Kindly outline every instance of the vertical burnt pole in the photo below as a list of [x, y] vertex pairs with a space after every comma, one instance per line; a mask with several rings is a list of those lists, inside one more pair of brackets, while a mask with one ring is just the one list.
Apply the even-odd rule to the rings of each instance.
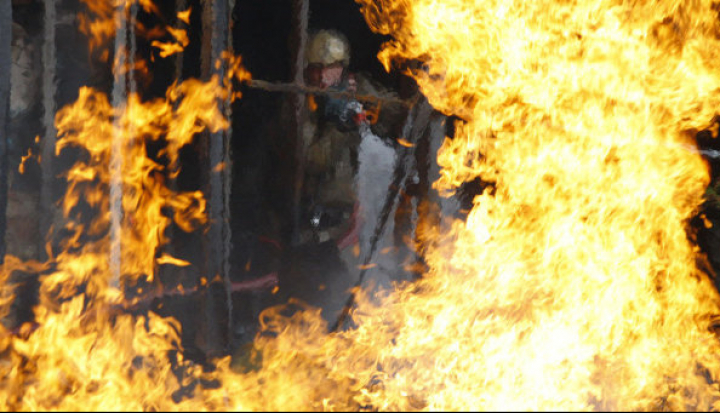
[[[185, 57], [185, 53], [177, 53], [174, 57], [174, 76], [173, 78], [178, 84], [182, 82], [183, 78], [183, 61]], [[169, 189], [173, 192], [178, 192], [178, 185], [176, 177], [179, 169], [179, 165], [175, 165], [173, 169], [167, 171], [166, 178]], [[187, 9], [187, 0], [175, 0], [175, 6], [174, 11], [176, 14]], [[162, 247], [164, 250], [172, 256], [175, 256], [175, 242], [170, 242]], [[171, 224], [166, 230], [169, 239], [174, 240], [176, 228]], [[176, 110], [180, 103], [176, 101], [173, 105]], [[162, 267], [155, 270], [159, 272], [163, 271]]]
[[132, 3], [128, 9], [125, 1], [120, 1], [117, 6], [115, 15], [116, 29], [114, 48], [115, 55], [112, 70], [114, 78], [112, 94], [112, 105], [120, 114], [115, 120], [111, 148], [110, 171], [110, 213], [111, 217], [110, 236], [110, 257], [109, 261], [111, 276], [110, 285], [119, 289], [123, 268], [122, 236], [125, 211], [123, 209], [123, 167], [127, 141], [135, 131], [125, 129], [126, 126], [121, 123], [121, 116], [126, 109], [128, 93], [137, 93], [136, 81], [134, 77], [134, 71], [135, 55], [137, 46], [135, 29], [138, 10], [138, 3]]
[[[227, 315], [228, 341], [225, 345], [229, 346], [233, 331], [233, 313], [232, 292], [230, 274], [230, 251], [232, 247], [231, 240], [230, 211], [232, 160], [231, 156], [232, 118], [232, 107], [229, 95], [222, 105], [222, 109], [228, 122], [228, 129], [222, 135], [222, 145], [221, 152], [223, 168], [217, 173], [222, 174], [221, 178], [222, 186], [223, 218], [221, 222], [222, 250], [222, 267], [220, 273], [223, 279], [227, 303]], [[227, 0], [220, 11], [222, 15], [223, 38], [222, 47], [218, 52], [225, 50], [233, 53], [232, 28], [231, 30], [232, 12], [234, 8], [235, 0]], [[223, 71], [222, 75], [225, 76], [225, 62], [221, 67]]]
[[[218, 284], [211, 282], [204, 295], [205, 322], [204, 327], [204, 341], [206, 354], [212, 356], [220, 355], [227, 350], [233, 323], [229, 268], [230, 240], [230, 221], [229, 196], [231, 173], [229, 136], [231, 130], [222, 130], [214, 133], [210, 132], [205, 134], [201, 151], [202, 163], [205, 177], [203, 187], [207, 201], [207, 212], [209, 227], [203, 238], [204, 268], [203, 276], [210, 280], [220, 277], [225, 294], [223, 301], [214, 292], [218, 291]], [[229, 26], [231, 9], [227, 0], [203, 0], [203, 29], [202, 76], [207, 79], [216, 74], [221, 80], [226, 74], [226, 63], [220, 60], [222, 53], [229, 49]], [[230, 99], [218, 103], [226, 118], [230, 117]], [[226, 317], [227, 325], [223, 327], [216, 320], [221, 317]], [[225, 307], [220, 303], [225, 300]]]
[[[123, 137], [120, 131], [122, 126], [116, 119], [113, 131], [112, 144], [110, 159], [110, 275], [110, 286], [119, 287], [120, 283], [120, 261], [122, 253], [122, 243], [120, 239], [122, 228], [122, 141]], [[126, 65], [127, 49], [127, 20], [125, 16], [125, 2], [120, 2], [115, 11], [115, 56], [112, 68], [112, 74], [114, 78], [112, 94], [112, 104], [114, 108], [124, 107], [127, 97], [127, 87], [126, 72], [122, 69]]]
[[[301, 93], [292, 95], [293, 114], [289, 137], [294, 143], [294, 157], [295, 165], [293, 177], [292, 196], [292, 243], [295, 244], [299, 241], [300, 229], [302, 188], [305, 174], [305, 154], [306, 150], [304, 141], [302, 128], [305, 109], [305, 96]], [[290, 40], [290, 48], [292, 52], [293, 66], [292, 70], [293, 82], [298, 85], [304, 85], [304, 65], [305, 51], [308, 38], [308, 28], [309, 0], [293, 0], [293, 30]]]
[[57, 22], [57, 2], [53, 0], [44, 0], [44, 17], [42, 55], [43, 72], [42, 89], [42, 99], [44, 135], [40, 143], [41, 159], [40, 215], [40, 232], [42, 236], [40, 242], [44, 242], [44, 236], [48, 235], [57, 211], [55, 207], [54, 196], [55, 178], [54, 161], [57, 132], [54, 123], [54, 119], [57, 108], [56, 100], [57, 86], [57, 46], [56, 42]]
[[10, 0], [0, 1], [0, 73], [7, 74], [0, 77], [0, 264], [4, 263], [4, 258], [6, 249], [5, 244], [6, 212], [8, 188], [7, 181], [7, 136], [9, 129], [10, 81], [11, 57], [12, 25], [12, 9]]
[[[123, 137], [122, 126], [117, 118], [114, 127], [111, 147], [110, 174], [110, 244], [109, 263], [111, 279], [110, 284], [114, 287], [119, 287], [121, 272], [121, 259], [122, 253], [121, 236], [123, 216], [122, 203], [122, 187]], [[117, 109], [124, 108], [127, 97], [127, 75], [128, 71], [124, 70], [127, 64], [127, 19], [124, 2], [119, 2], [115, 12], [115, 23], [116, 29], [114, 45], [114, 62], [112, 68], [112, 73], [114, 80], [111, 99], [113, 107]]]

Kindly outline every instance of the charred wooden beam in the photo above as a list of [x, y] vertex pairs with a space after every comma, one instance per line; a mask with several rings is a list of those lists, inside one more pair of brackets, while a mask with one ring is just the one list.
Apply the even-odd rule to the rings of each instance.
[[[57, 19], [57, 2], [53, 0], [44, 0], [44, 24], [43, 28], [44, 36], [42, 50], [43, 76], [42, 85], [42, 99], [44, 135], [40, 143], [41, 161], [40, 208], [41, 212], [40, 221], [40, 235], [49, 234], [56, 212], [54, 197], [54, 191], [56, 175], [54, 169], [54, 158], [57, 133], [54, 122], [56, 110], [57, 78], [57, 48], [56, 41]], [[40, 243], [44, 243], [44, 237], [41, 236]]]
[[10, 93], [10, 77], [11, 59], [12, 23], [12, 9], [10, 1], [0, 2], [0, 73], [7, 74], [0, 77], [0, 264], [4, 263], [5, 247], [6, 211], [8, 190], [7, 179], [7, 140], [9, 117]]
[[[302, 126], [305, 109], [305, 97], [303, 93], [296, 93], [292, 98], [293, 115], [289, 138], [295, 143], [294, 154], [295, 168], [292, 191], [292, 244], [298, 243], [300, 231], [302, 189], [305, 172], [305, 164], [306, 150], [303, 138]], [[292, 70], [293, 83], [304, 88], [304, 64], [305, 52], [308, 36], [309, 0], [293, 0], [293, 17], [291, 42], [292, 60], [294, 64]]]
[[[229, 198], [231, 173], [229, 130], [223, 130], [205, 134], [201, 152], [201, 162], [204, 171], [203, 188], [207, 201], [207, 212], [209, 227], [203, 238], [203, 273], [210, 281], [220, 276], [225, 294], [221, 299], [214, 291], [218, 289], [211, 283], [204, 296], [205, 321], [200, 333], [204, 335], [204, 350], [207, 355], [219, 355], [226, 352], [232, 328], [232, 306], [229, 267], [230, 242], [231, 238]], [[229, 27], [231, 10], [227, 0], [204, 0], [202, 21], [203, 31], [202, 37], [203, 49], [201, 66], [203, 78], [208, 79], [215, 74], [224, 79], [227, 68], [224, 63], [216, 65], [223, 52], [230, 49], [230, 32]], [[222, 111], [228, 119], [230, 115], [230, 100], [220, 102]], [[217, 319], [227, 319], [227, 324], [221, 326]]]
[[[118, 288], [121, 276], [121, 260], [122, 256], [121, 243], [121, 235], [123, 218], [122, 201], [123, 186], [122, 188], [123, 138], [118, 118], [116, 122], [112, 139], [110, 161], [110, 250], [109, 265], [111, 273], [111, 286]], [[112, 71], [114, 78], [111, 98], [113, 107], [120, 108], [125, 106], [127, 98], [127, 78], [129, 71], [124, 70], [127, 64], [128, 53], [127, 48], [128, 24], [124, 5], [121, 1], [116, 8], [115, 17], [115, 25], [116, 29], [114, 45], [115, 56]]]

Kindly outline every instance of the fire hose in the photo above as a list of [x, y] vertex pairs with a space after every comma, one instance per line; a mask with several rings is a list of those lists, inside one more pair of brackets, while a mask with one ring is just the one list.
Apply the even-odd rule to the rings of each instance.
[[[200, 287], [178, 288], [155, 292], [131, 301], [111, 304], [106, 308], [110, 316], [122, 314], [131, 311], [136, 311], [141, 310], [151, 304], [156, 300], [174, 297], [190, 297], [204, 290]], [[279, 282], [277, 272], [271, 272], [261, 277], [246, 281], [230, 283], [230, 288], [231, 292], [251, 292], [266, 289], [270, 289], [277, 286]], [[28, 322], [10, 330], [5, 335], [0, 335], [0, 339], [10, 336], [21, 337], [26, 337], [40, 327], [41, 325], [36, 322]]]

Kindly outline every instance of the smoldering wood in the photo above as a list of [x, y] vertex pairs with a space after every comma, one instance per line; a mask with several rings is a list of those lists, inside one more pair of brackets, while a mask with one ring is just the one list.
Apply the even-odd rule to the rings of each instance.
[[[7, 181], [7, 141], [9, 114], [10, 96], [10, 75], [0, 76], [0, 264], [4, 263], [5, 249], [5, 241], [6, 213], [8, 188]], [[11, 2], [4, 1], [0, 3], [0, 73], [10, 74], [11, 65], [12, 18], [12, 11]]]

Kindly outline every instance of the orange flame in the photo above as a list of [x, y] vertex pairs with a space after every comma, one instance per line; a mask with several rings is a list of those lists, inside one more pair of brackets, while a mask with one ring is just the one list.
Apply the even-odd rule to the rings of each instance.
[[[78, 14], [79, 30], [88, 36], [90, 51], [102, 61], [107, 61], [110, 54], [110, 44], [120, 26], [127, 17], [132, 6], [137, 3], [143, 11], [150, 14], [161, 15], [160, 11], [151, 0], [81, 0], [88, 10]], [[185, 29], [156, 26], [148, 29], [141, 24], [135, 22], [136, 35], [151, 40], [151, 45], [160, 50], [160, 56], [164, 58], [174, 54], [182, 52], [190, 42]], [[189, 25], [191, 9], [177, 13], [177, 19]], [[164, 42], [158, 39], [169, 36], [176, 42]], [[145, 63], [139, 60], [136, 64], [144, 68]], [[123, 51], [115, 51], [116, 54]]]
[[[217, 131], [228, 126], [217, 102], [234, 98], [231, 80], [248, 80], [250, 75], [241, 68], [239, 59], [230, 59], [232, 79], [215, 77], [205, 83], [193, 79], [173, 86], [165, 98], [142, 103], [136, 95], [129, 96], [123, 107], [113, 108], [105, 95], [91, 88], [81, 88], [77, 102], [57, 112], [56, 127], [58, 131], [57, 154], [69, 147], [83, 148], [88, 153], [67, 172], [68, 189], [61, 208], [68, 221], [62, 251], [49, 263], [35, 271], [42, 271], [40, 297], [41, 303], [35, 310], [36, 330], [16, 338], [0, 327], [0, 345], [15, 360], [8, 368], [0, 367], [3, 374], [0, 402], [5, 409], [146, 409], [171, 408], [176, 405], [168, 396], [183, 386], [171, 373], [172, 352], [180, 351], [177, 322], [153, 314], [143, 317], [122, 314], [124, 289], [135, 285], [138, 280], [152, 281], [156, 264], [188, 265], [184, 261], [165, 255], [155, 259], [159, 247], [167, 242], [164, 232], [171, 220], [187, 232], [205, 223], [205, 201], [200, 192], [176, 193], [165, 187], [162, 177], [164, 167], [145, 156], [147, 143], [163, 139], [169, 142], [162, 153], [175, 166], [180, 148], [191, 142], [195, 134], [207, 129]], [[113, 140], [119, 138], [122, 144], [123, 228], [121, 236], [122, 286], [111, 286], [108, 263], [109, 243], [107, 235], [110, 225], [108, 193], [111, 172], [109, 167]], [[5, 309], [13, 297], [8, 282], [11, 273], [23, 264], [8, 256], [0, 274], [3, 287], [0, 309]], [[201, 373], [186, 364], [188, 379]], [[129, 400], [137, 392], [145, 392], [146, 396]], [[30, 360], [22, 368], [17, 363], [22, 359]], [[87, 207], [96, 213], [88, 220]], [[166, 384], [157, 389], [157, 380]], [[154, 387], [143, 391], [141, 386]]]
[[[188, 231], [205, 222], [204, 201], [199, 193], [173, 193], [162, 184], [162, 166], [145, 157], [145, 142], [166, 138], [165, 154], [175, 166], [178, 151], [204, 129], [216, 131], [229, 126], [216, 101], [239, 97], [226, 78], [173, 84], [164, 100], [145, 102], [131, 95], [123, 108], [113, 108], [102, 93], [84, 87], [77, 102], [57, 113], [58, 152], [67, 146], [84, 147], [88, 156], [68, 173], [69, 189], [62, 208], [68, 218], [66, 249], [42, 269], [41, 303], [35, 310], [37, 328], [21, 337], [0, 330], [0, 348], [11, 363], [0, 363], [0, 406], [8, 410], [33, 409], [363, 410], [571, 409], [576, 410], [720, 409], [720, 344], [712, 326], [720, 311], [720, 300], [708, 277], [695, 266], [700, 251], [687, 238], [686, 221], [697, 212], [708, 177], [706, 165], [696, 153], [686, 150], [692, 131], [708, 126], [720, 103], [720, 27], [711, 1], [595, 2], [424, 0], [363, 0], [362, 11], [373, 29], [394, 36], [379, 56], [388, 69], [403, 59], [422, 60], [426, 68], [412, 73], [431, 103], [442, 112], [461, 116], [454, 139], [446, 139], [437, 159], [443, 170], [434, 187], [446, 195], [477, 177], [495, 186], [476, 197], [465, 221], [454, 221], [447, 231], [429, 225], [422, 228], [428, 272], [418, 281], [373, 294], [358, 289], [352, 329], [330, 334], [319, 310], [295, 301], [261, 314], [262, 331], [238, 367], [225, 357], [208, 373], [183, 359], [178, 322], [155, 315], [135, 316], [115, 310], [123, 292], [109, 285], [107, 255], [109, 160], [112, 136], [122, 136], [123, 210], [127, 211], [122, 238], [123, 283], [152, 278], [156, 251], [166, 240], [162, 230], [173, 220]], [[229, 61], [229, 76], [246, 81], [249, 76], [235, 59]], [[10, 258], [0, 274], [0, 285], [6, 287], [11, 269], [23, 264]], [[97, 218], [88, 225], [80, 217], [83, 204], [95, 210]], [[9, 305], [10, 297], [0, 296], [0, 310]], [[193, 385], [216, 379], [221, 386]], [[160, 213], [163, 207], [175, 212], [171, 218]]]
[[[31, 159], [35, 157], [36, 157], [38, 162], [42, 161], [41, 160], [41, 155], [39, 154], [34, 154], [32, 148], [28, 148], [28, 151], [26, 155], [22, 155], [20, 163], [18, 167], [18, 171], [20, 174], [24, 174], [26, 169], [26, 163]], [[37, 142], [37, 137], [36, 139], [36, 144]]]
[[150, 44], [154, 47], [160, 49], [160, 56], [164, 58], [174, 54], [182, 52], [189, 43], [189, 39], [187, 35], [186, 30], [182, 29], [175, 29], [168, 27], [167, 29], [170, 35], [174, 38], [177, 43], [166, 43], [158, 41], [154, 41]]
[[719, 106], [718, 19], [711, 2], [482, 2], [421, 0], [365, 2], [363, 11], [374, 29], [397, 37], [379, 55], [388, 68], [395, 59], [423, 59], [429, 69], [413, 73], [434, 107], [463, 118], [455, 138], [445, 142], [437, 160], [443, 168], [435, 188], [446, 193], [475, 178], [496, 184], [477, 198], [466, 222], [457, 222], [449, 234], [430, 234], [434, 247], [426, 253], [431, 272], [415, 288], [424, 292], [394, 310], [405, 314], [397, 345], [382, 354], [396, 354], [414, 366], [385, 383], [376, 400], [393, 408], [406, 407], [413, 397], [428, 409], [594, 409], [718, 408], [719, 341], [711, 331], [711, 319], [718, 314], [718, 296], [710, 280], [694, 266], [699, 251], [688, 240], [684, 223], [696, 212], [709, 177], [702, 159], [681, 147], [692, 140], [687, 131], [708, 126]]

